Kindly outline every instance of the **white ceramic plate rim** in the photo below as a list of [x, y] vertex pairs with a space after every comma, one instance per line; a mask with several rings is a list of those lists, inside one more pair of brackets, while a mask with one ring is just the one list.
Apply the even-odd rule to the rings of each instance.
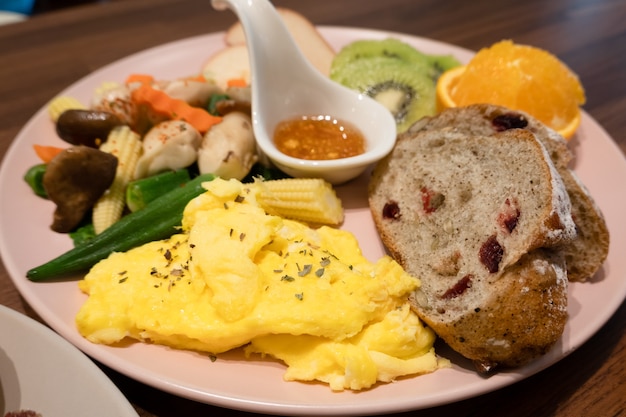
[[19, 13], [7, 11], [0, 11], [0, 25], [15, 23], [20, 22], [27, 19], [27, 16]]
[[[478, 377], [470, 364], [442, 349], [440, 353], [453, 356], [454, 366], [425, 376], [404, 379], [363, 392], [332, 393], [326, 385], [282, 382], [283, 366], [278, 362], [247, 360], [237, 351], [221, 356], [214, 362], [197, 353], [173, 350], [154, 345], [136, 344], [114, 347], [91, 344], [77, 333], [72, 319], [86, 297], [77, 290], [75, 282], [35, 284], [25, 278], [26, 270], [59, 254], [71, 246], [68, 238], [48, 231], [53, 206], [32, 195], [21, 178], [27, 168], [38, 162], [31, 149], [33, 143], [64, 144], [54, 134], [44, 107], [25, 125], [8, 151], [0, 171], [0, 188], [3, 198], [0, 208], [0, 253], [15, 285], [27, 301], [48, 324], [73, 344], [102, 363], [130, 377], [162, 390], [197, 401], [229, 408], [265, 413], [293, 415], [366, 415], [421, 409], [457, 401], [499, 389], [533, 375], [565, 357], [594, 335], [615, 312], [626, 296], [626, 259], [620, 259], [618, 252], [626, 247], [626, 224], [621, 217], [626, 209], [626, 190], [610, 186], [615, 178], [626, 177], [626, 162], [621, 152], [607, 133], [588, 114], [583, 113], [582, 124], [571, 144], [577, 155], [575, 169], [604, 212], [612, 238], [608, 261], [591, 283], [570, 285], [570, 319], [561, 341], [545, 356], [520, 369], [500, 373], [489, 378]], [[166, 80], [197, 72], [209, 56], [223, 46], [221, 32], [173, 42], [143, 51], [108, 65], [80, 80], [62, 92], [87, 102], [95, 88], [103, 81], [122, 81], [131, 72], [147, 72]], [[373, 226], [365, 197], [366, 177], [362, 178], [338, 189], [346, 210], [345, 229], [352, 231], [360, 242], [365, 255], [373, 261], [384, 252]], [[426, 53], [453, 54], [463, 61], [469, 60], [473, 52], [452, 45], [402, 34], [355, 28], [320, 27], [321, 32], [335, 49], [353, 40], [394, 36], [412, 44]]]
[[40, 323], [7, 307], [0, 305], [0, 347], [0, 415], [22, 409], [34, 410], [45, 416], [65, 415], [137, 417], [137, 413], [119, 390], [97, 366], [78, 349], [47, 327]]

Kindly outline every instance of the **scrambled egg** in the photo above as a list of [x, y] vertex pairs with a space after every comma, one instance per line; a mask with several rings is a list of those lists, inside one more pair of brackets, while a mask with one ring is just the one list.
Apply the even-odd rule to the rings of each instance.
[[254, 185], [217, 179], [205, 185], [208, 191], [190, 202], [184, 211], [182, 232], [168, 239], [149, 243], [124, 253], [114, 253], [94, 266], [78, 285], [89, 297], [75, 318], [80, 333], [93, 343], [114, 344], [127, 337], [182, 349], [189, 349], [216, 354], [244, 346], [247, 357], [258, 354], [279, 358], [287, 365], [285, 380], [324, 381], [334, 390], [369, 388], [378, 381], [389, 382], [400, 376], [432, 372], [442, 366], [433, 349], [434, 333], [420, 322], [407, 303], [407, 294], [419, 286], [419, 281], [407, 273], [387, 255], [374, 264], [364, 258], [354, 236], [348, 232], [328, 227], [313, 229], [301, 223], [268, 214], [256, 203]]

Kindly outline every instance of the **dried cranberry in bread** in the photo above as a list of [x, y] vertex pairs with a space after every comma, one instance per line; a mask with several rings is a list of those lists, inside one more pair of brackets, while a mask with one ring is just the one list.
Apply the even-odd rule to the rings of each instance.
[[541, 249], [537, 249], [525, 255], [515, 264], [505, 269], [499, 277], [489, 285], [489, 290], [481, 292], [478, 299], [462, 302], [466, 304], [476, 303], [477, 307], [463, 314], [443, 311], [433, 312], [424, 291], [419, 290], [412, 294], [411, 303], [420, 314], [422, 320], [432, 328], [437, 330], [439, 336], [454, 350], [473, 360], [480, 372], [489, 372], [498, 366], [515, 367], [520, 366], [532, 359], [546, 353], [562, 335], [568, 317], [567, 308], [567, 289], [568, 283], [564, 261], [559, 253]]
[[[539, 249], [555, 246], [573, 238], [576, 232], [570, 213], [570, 202], [561, 179], [543, 146], [531, 132], [523, 130], [511, 130], [489, 135], [472, 135], [448, 129], [430, 130], [412, 129], [399, 136], [393, 151], [375, 167], [369, 186], [369, 202], [373, 218], [382, 240], [392, 256], [409, 272], [421, 280], [421, 289], [412, 296], [413, 306], [418, 314], [440, 337], [461, 354], [481, 364], [516, 366], [546, 351], [560, 338], [566, 319], [566, 281], [560, 267]], [[502, 307], [501, 300], [516, 300], [514, 304]]]
[[413, 131], [444, 129], [471, 134], [484, 135], [512, 129], [524, 129], [533, 132], [546, 148], [566, 187], [572, 206], [572, 214], [578, 233], [576, 237], [561, 248], [566, 260], [568, 279], [572, 281], [585, 281], [591, 277], [600, 269], [608, 254], [610, 237], [604, 216], [585, 186], [570, 167], [574, 156], [563, 137], [528, 114], [499, 106], [487, 104], [478, 104], [465, 107], [446, 110], [436, 117], [423, 119], [412, 126]]

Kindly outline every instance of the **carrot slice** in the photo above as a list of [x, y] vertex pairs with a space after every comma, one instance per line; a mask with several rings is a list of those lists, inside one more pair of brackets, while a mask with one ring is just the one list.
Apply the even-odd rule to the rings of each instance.
[[183, 120], [189, 123], [203, 135], [210, 127], [220, 122], [222, 118], [218, 116], [213, 116], [207, 111], [201, 108], [191, 106], [183, 100], [173, 98], [162, 91], [154, 88], [147, 84], [142, 84], [131, 92], [131, 100], [140, 106], [143, 105], [147, 106], [155, 113], [174, 120]]
[[230, 87], [246, 87], [248, 84], [246, 80], [242, 78], [236, 78], [234, 79], [229, 79], [227, 82], [227, 86]]
[[207, 81], [203, 74], [197, 74], [199, 75], [195, 75], [187, 77], [186, 79], [192, 81], [205, 82]]
[[147, 84], [152, 84], [154, 81], [154, 77], [150, 75], [144, 74], [132, 74], [128, 76], [126, 80], [126, 84], [134, 83]]
[[34, 144], [33, 147], [37, 155], [44, 163], [48, 163], [57, 155], [65, 149], [63, 148], [52, 146], [46, 146], [42, 145]]

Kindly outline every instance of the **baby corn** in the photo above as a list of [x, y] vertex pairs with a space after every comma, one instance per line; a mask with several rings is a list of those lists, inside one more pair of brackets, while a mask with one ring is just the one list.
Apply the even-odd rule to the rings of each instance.
[[48, 111], [52, 121], [55, 122], [57, 121], [59, 117], [64, 111], [72, 109], [77, 109], [81, 110], [86, 108], [82, 103], [75, 98], [70, 96], [59, 96], [54, 98], [49, 102], [48, 107]]
[[256, 199], [268, 213], [292, 219], [315, 224], [339, 225], [343, 220], [344, 216], [342, 204], [331, 185], [324, 180], [315, 178], [303, 179], [290, 178], [286, 179], [263, 181], [258, 180], [254, 183], [261, 189]]
[[127, 126], [120, 126], [111, 131], [106, 141], [101, 145], [100, 150], [115, 155], [118, 159], [118, 165], [115, 178], [110, 188], [97, 202], [93, 208], [92, 220], [96, 234], [100, 233], [117, 221], [121, 218], [125, 205], [125, 194], [128, 183], [132, 181], [136, 165], [142, 151], [142, 144], [140, 136], [134, 132]]

